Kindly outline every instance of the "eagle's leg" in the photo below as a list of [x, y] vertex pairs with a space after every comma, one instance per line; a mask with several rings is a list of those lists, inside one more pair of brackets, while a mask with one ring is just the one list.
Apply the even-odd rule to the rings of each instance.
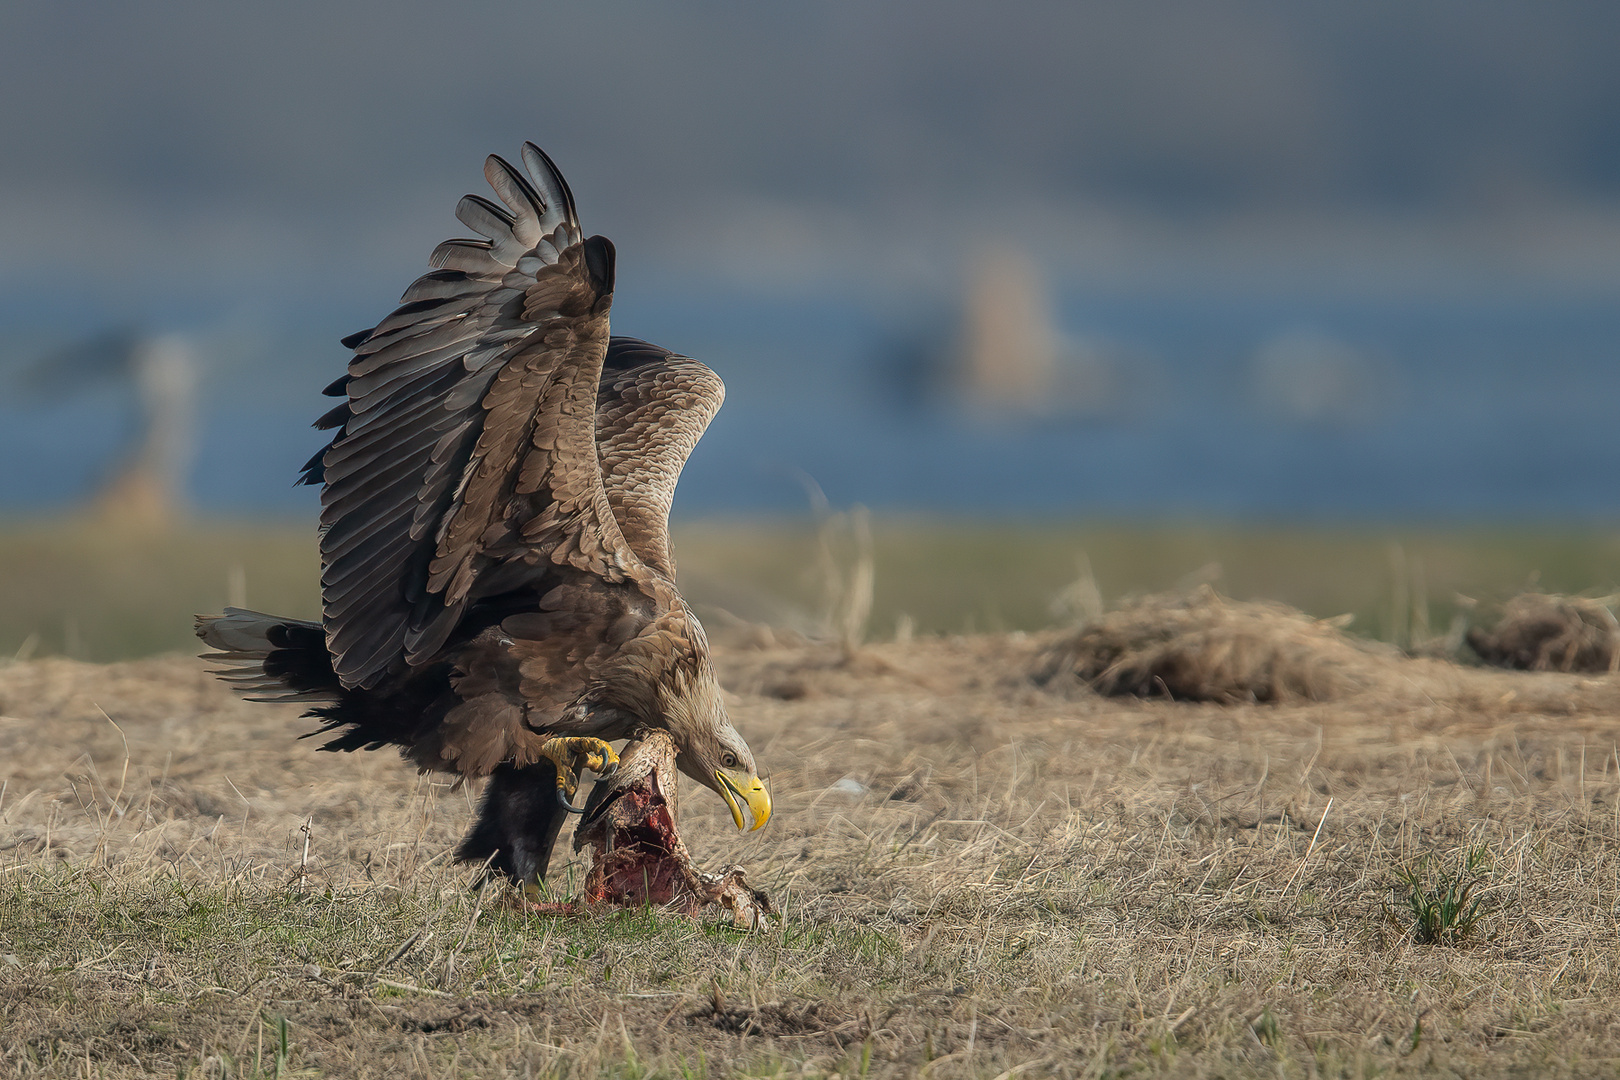
[[619, 761], [618, 755], [606, 741], [592, 737], [552, 737], [539, 748], [540, 755], [553, 763], [556, 771], [556, 784], [559, 801], [572, 810], [571, 800], [577, 788], [577, 769], [585, 768], [604, 778], [611, 776], [617, 768]]
[[550, 759], [543, 759], [528, 767], [500, 764], [491, 775], [482, 800], [475, 825], [457, 849], [457, 860], [485, 865], [489, 874], [501, 874], [521, 886], [543, 881], [561, 825], [567, 816], [557, 804], [554, 793], [557, 787], [556, 770]]

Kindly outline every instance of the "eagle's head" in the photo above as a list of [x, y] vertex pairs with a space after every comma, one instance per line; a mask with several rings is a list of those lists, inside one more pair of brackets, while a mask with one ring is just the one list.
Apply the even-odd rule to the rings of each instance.
[[773, 810], [770, 795], [759, 777], [751, 751], [726, 714], [718, 682], [706, 663], [692, 673], [683, 672], [662, 690], [660, 703], [665, 727], [675, 739], [678, 748], [677, 765], [682, 772], [719, 794], [728, 806], [738, 829], [749, 829], [742, 810], [746, 803], [754, 831], [766, 824]]

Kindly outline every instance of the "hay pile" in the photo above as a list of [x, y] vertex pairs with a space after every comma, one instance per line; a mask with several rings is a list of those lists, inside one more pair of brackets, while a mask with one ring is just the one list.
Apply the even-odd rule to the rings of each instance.
[[1369, 686], [1384, 663], [1375, 645], [1358, 643], [1340, 631], [1345, 620], [1317, 620], [1283, 604], [1231, 600], [1204, 586], [1189, 594], [1163, 594], [1142, 598], [1081, 627], [1049, 647], [1039, 659], [1033, 678], [1042, 685], [1059, 688], [1079, 681], [1106, 695], [1130, 695], [1225, 703], [1333, 700]]
[[1506, 602], [1501, 619], [1489, 630], [1477, 626], [1469, 631], [1465, 640], [1487, 665], [1512, 669], [1591, 673], [1620, 671], [1620, 625], [1611, 607], [1614, 596], [1599, 599], [1526, 592]]

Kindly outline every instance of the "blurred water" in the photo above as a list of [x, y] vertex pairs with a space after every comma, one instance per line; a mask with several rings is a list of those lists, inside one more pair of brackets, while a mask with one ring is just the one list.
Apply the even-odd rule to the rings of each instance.
[[[1609, 519], [1620, 515], [1620, 446], [1611, 427], [1620, 387], [1620, 306], [1608, 301], [1363, 301], [1072, 294], [1059, 305], [1062, 331], [1109, 371], [1107, 400], [1057, 400], [1044, 416], [978, 416], [949, 380], [956, 316], [944, 306], [889, 304], [879, 310], [850, 297], [668, 296], [618, 305], [615, 327], [700, 356], [727, 379], [729, 400], [688, 467], [676, 509], [684, 515], [798, 511], [806, 504], [798, 473], [813, 476], [835, 503], [862, 502], [880, 509], [980, 515], [1456, 520]], [[218, 370], [207, 386], [190, 492], [197, 507], [211, 512], [314, 513], [315, 492], [290, 486], [297, 468], [323, 441], [308, 423], [326, 407], [317, 390], [341, 369], [344, 355], [331, 338], [367, 320], [349, 317], [343, 325], [290, 327]], [[29, 511], [69, 505], [93, 492], [133, 422], [120, 396], [103, 390], [86, 398], [54, 403], [0, 397], [0, 510]]]

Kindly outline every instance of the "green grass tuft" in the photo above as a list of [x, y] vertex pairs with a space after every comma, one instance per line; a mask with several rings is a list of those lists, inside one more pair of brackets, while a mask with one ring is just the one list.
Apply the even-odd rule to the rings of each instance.
[[1438, 870], [1430, 877], [1431, 859], [1426, 856], [1415, 863], [1395, 869], [1398, 884], [1394, 890], [1399, 896], [1393, 906], [1385, 905], [1386, 916], [1409, 932], [1413, 940], [1419, 944], [1455, 946], [1478, 940], [1477, 931], [1485, 914], [1481, 889], [1485, 882], [1481, 871], [1489, 859], [1483, 847], [1466, 851], [1460, 867], [1453, 870]]

